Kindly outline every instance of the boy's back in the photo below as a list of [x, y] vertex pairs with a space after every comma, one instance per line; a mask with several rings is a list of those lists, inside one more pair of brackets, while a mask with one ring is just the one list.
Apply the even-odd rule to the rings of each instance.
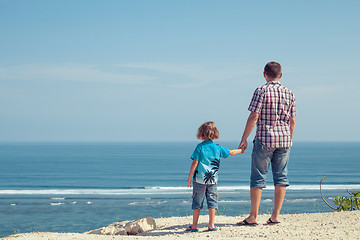
[[230, 150], [226, 148], [216, 144], [212, 140], [207, 140], [197, 145], [191, 157], [191, 159], [199, 161], [197, 168], [195, 172], [194, 177], [195, 182], [203, 184], [216, 184], [218, 179], [218, 172], [220, 164], [220, 158], [226, 158], [230, 155]]

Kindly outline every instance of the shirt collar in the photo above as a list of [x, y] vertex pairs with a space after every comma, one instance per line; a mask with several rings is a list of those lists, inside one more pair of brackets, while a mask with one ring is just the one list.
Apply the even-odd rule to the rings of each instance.
[[266, 83], [266, 85], [273, 84], [280, 84], [280, 85], [282, 84], [278, 81], [270, 81]]

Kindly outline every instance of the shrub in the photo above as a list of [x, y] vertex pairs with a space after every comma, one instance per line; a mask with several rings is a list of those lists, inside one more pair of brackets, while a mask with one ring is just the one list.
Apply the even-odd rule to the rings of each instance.
[[347, 191], [350, 196], [351, 197], [337, 196], [332, 201], [337, 207], [332, 206], [324, 199], [322, 191], [322, 181], [327, 177], [323, 176], [318, 178], [322, 179], [320, 181], [320, 191], [322, 200], [332, 209], [338, 211], [338, 212], [343, 211], [348, 211], [359, 210], [360, 200], [360, 192], [355, 190], [351, 192], [348, 189]]

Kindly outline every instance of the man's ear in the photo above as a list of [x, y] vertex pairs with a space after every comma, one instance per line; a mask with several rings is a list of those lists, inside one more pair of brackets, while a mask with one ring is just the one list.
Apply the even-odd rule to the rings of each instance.
[[266, 75], [264, 71], [263, 74], [264, 78], [266, 78]]
[[282, 76], [282, 72], [279, 77], [279, 80]]

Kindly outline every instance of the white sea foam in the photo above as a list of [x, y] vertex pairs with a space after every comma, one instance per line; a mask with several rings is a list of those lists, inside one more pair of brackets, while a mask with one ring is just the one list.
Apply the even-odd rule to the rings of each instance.
[[250, 203], [250, 200], [246, 201], [247, 200], [241, 200], [237, 201], [233, 200], [220, 200], [217, 202], [222, 203]]
[[165, 200], [163, 201], [155, 201], [145, 202], [147, 201], [133, 202], [129, 203], [128, 205], [132, 206], [137, 205], [158, 205], [168, 202]]
[[60, 203], [62, 202], [58, 203], [50, 203], [50, 205], [55, 206], [57, 206], [65, 204], [66, 203]]
[[[192, 192], [192, 188], [182, 187], [151, 187], [128, 189], [58, 189], [36, 190], [0, 190], [0, 194], [5, 195], [15, 195], [19, 194], [24, 195], [140, 195], [163, 194], [188, 194]], [[245, 185], [240, 186], [218, 186], [218, 191], [225, 193], [237, 193], [241, 191], [249, 191], [249, 186]], [[324, 190], [345, 190], [360, 189], [360, 185], [323, 185], [322, 188]], [[312, 185], [292, 185], [288, 187], [289, 191], [305, 190], [306, 191], [319, 191], [319, 185], [316, 184]], [[268, 187], [264, 189], [265, 191], [274, 189], [273, 185]], [[51, 199], [63, 200], [66, 198], [59, 198], [55, 197]]]
[[51, 200], [65, 200], [65, 198], [61, 197], [53, 197], [55, 198], [51, 198]]
[[[360, 189], [360, 185], [332, 185], [328, 184], [330, 185], [322, 185], [322, 189], [325, 190], [343, 190], [350, 189], [348, 190], [355, 189]], [[288, 190], [318, 190], [320, 189], [318, 184], [314, 185], [292, 185], [288, 187]]]
[[91, 201], [87, 201], [86, 203], [90, 205], [90, 204], [94, 203]]
[[285, 199], [286, 202], [294, 203], [305, 202], [315, 202], [319, 200], [320, 199], [315, 198], [303, 199], [298, 198], [300, 199]]

